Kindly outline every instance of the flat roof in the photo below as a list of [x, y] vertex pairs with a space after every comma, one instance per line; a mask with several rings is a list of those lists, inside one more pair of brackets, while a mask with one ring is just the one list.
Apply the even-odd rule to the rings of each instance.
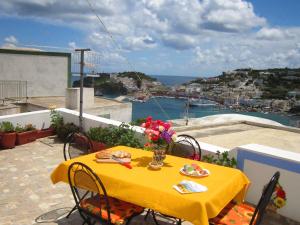
[[0, 48], [0, 53], [13, 54], [33, 55], [39, 55], [54, 56], [58, 56], [71, 57], [71, 53], [67, 52], [56, 52], [44, 51], [36, 49], [35, 51], [35, 49], [17, 48], [13, 49], [9, 48]]
[[[272, 124], [268, 122], [264, 124], [258, 117], [257, 121], [240, 121], [238, 116], [236, 121], [232, 118], [235, 116], [231, 116], [231, 120], [219, 123], [221, 119], [225, 119], [223, 115], [218, 116], [214, 116], [214, 120], [209, 123], [204, 118], [200, 119], [206, 123], [199, 121], [195, 122], [191, 121], [189, 126], [187, 126], [180, 124], [174, 127], [178, 134], [187, 134], [195, 137], [197, 141], [203, 142], [225, 148], [230, 149], [243, 145], [252, 144], [257, 144], [293, 152], [300, 153], [300, 129], [281, 125]], [[175, 119], [173, 123], [177, 123]]]

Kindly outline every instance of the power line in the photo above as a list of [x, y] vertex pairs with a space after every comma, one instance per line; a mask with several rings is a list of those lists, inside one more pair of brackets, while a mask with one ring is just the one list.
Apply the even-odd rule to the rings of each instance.
[[[121, 51], [122, 51], [121, 47], [119, 46], [113, 37], [112, 33], [108, 30], [106, 26], [102, 20], [99, 16], [94, 8], [94, 7], [89, 0], [86, 0], [91, 10], [95, 15], [103, 27], [105, 32], [106, 32], [111, 39], [113, 43], [116, 47], [118, 49]], [[127, 63], [133, 72], [137, 75], [138, 79], [142, 82], [142, 80], [138, 73], [136, 73], [136, 71], [133, 65], [127, 58], [128, 57], [124, 57]], [[157, 101], [155, 97], [154, 100], [159, 107], [160, 109], [166, 117], [166, 118], [170, 120], [171, 119], [167, 113], [162, 107], [158, 101]], [[151, 94], [149, 90], [147, 89], [148, 94]]]

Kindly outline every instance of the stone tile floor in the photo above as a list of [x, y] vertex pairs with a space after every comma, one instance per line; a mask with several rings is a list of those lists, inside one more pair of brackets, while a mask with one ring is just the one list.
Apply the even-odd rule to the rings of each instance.
[[[69, 186], [63, 183], [59, 183], [55, 185], [51, 184], [50, 176], [51, 172], [59, 163], [63, 161], [63, 144], [57, 141], [54, 137], [36, 140], [37, 141], [8, 150], [0, 150], [0, 225], [28, 225], [32, 224], [37, 225], [41, 223], [48, 225], [77, 225], [82, 224], [82, 220], [76, 211], [67, 219], [64, 216], [68, 213], [74, 205], [73, 197], [70, 191]], [[262, 225], [300, 225], [300, 223], [292, 221], [277, 214], [267, 214]], [[141, 215], [132, 220], [132, 225], [145, 224], [154, 224], [152, 218], [148, 217], [147, 221], [143, 221], [145, 216]], [[158, 217], [161, 225], [175, 224], [173, 221]], [[191, 224], [188, 222], [183, 222], [184, 225]]]

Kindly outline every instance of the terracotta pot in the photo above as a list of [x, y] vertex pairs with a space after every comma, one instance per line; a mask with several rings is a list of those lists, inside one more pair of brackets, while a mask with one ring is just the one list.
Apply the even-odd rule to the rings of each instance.
[[46, 137], [54, 135], [55, 133], [54, 129], [51, 127], [48, 128], [40, 130], [37, 131], [37, 139]]
[[17, 145], [21, 145], [35, 141], [37, 138], [37, 130], [31, 130], [33, 131], [29, 131], [17, 133]]
[[91, 145], [91, 151], [94, 152], [95, 152], [106, 149], [107, 147], [104, 143], [95, 141], [92, 140], [91, 143], [92, 147]]
[[75, 133], [74, 135], [74, 139], [75, 143], [81, 146], [87, 146], [89, 145], [89, 141], [87, 137], [82, 134], [78, 133]]
[[2, 137], [4, 133], [0, 131], [0, 147], [2, 142]]
[[10, 133], [2, 133], [1, 138], [1, 145], [4, 149], [8, 149], [13, 148], [15, 147], [16, 139], [16, 133], [14, 132]]

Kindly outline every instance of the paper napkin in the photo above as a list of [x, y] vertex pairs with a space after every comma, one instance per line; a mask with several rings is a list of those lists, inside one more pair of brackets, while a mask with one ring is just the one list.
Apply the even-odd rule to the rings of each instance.
[[204, 192], [208, 190], [208, 188], [207, 187], [195, 182], [186, 180], [184, 180], [180, 182], [180, 183], [173, 186], [174, 189], [183, 194], [191, 193], [195, 193]]

